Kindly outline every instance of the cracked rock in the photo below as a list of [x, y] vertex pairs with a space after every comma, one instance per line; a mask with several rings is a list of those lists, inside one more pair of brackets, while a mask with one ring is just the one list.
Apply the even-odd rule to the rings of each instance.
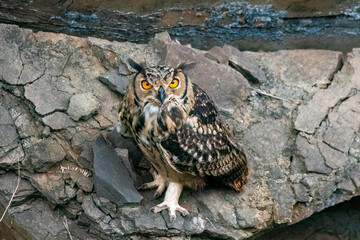
[[326, 165], [334, 169], [340, 168], [344, 166], [349, 162], [348, 159], [347, 155], [339, 151], [332, 148], [326, 144], [322, 142], [320, 142], [319, 141], [318, 146], [322, 155], [323, 157], [324, 155]]
[[300, 154], [304, 157], [305, 165], [308, 171], [311, 172], [315, 172], [325, 174], [329, 174], [331, 171], [331, 169], [325, 165], [324, 161], [325, 161], [324, 157], [321, 154], [319, 150], [316, 145], [311, 145], [305, 137], [301, 137], [299, 134], [296, 140], [296, 144]]
[[62, 174], [57, 172], [47, 173], [37, 173], [23, 172], [24, 175], [29, 179], [33, 186], [47, 198], [50, 203], [55, 204], [64, 204], [68, 202], [76, 196], [76, 191], [77, 190], [66, 184], [62, 178]]
[[4, 107], [0, 106], [0, 147], [5, 147], [13, 143], [18, 137], [18, 135], [12, 120], [9, 113]]
[[[0, 197], [4, 197], [5, 198], [2, 202], [9, 201], [16, 187], [17, 183], [18, 176], [16, 174], [12, 173], [8, 172], [10, 173], [0, 175], [0, 183], [1, 181], [0, 189]], [[31, 198], [34, 193], [37, 192], [35, 188], [26, 180], [21, 178], [20, 183], [12, 202], [12, 206], [19, 205], [23, 203], [28, 199]]]
[[44, 115], [52, 112], [58, 110], [67, 110], [68, 106], [68, 102], [71, 96], [68, 92], [61, 91], [55, 87], [52, 83], [57, 81], [57, 77], [52, 77], [48, 75], [45, 75], [33, 83], [25, 86], [25, 97], [29, 100], [35, 105], [35, 109], [40, 115]]
[[360, 93], [342, 102], [337, 111], [332, 111], [328, 116], [329, 126], [324, 135], [324, 139], [328, 144], [337, 149], [343, 152], [347, 153], [351, 146], [352, 142], [356, 135], [359, 130], [360, 122]]
[[85, 120], [89, 118], [94, 114], [98, 112], [101, 106], [99, 102], [95, 96], [91, 93], [81, 93], [83, 94], [79, 94], [73, 95], [70, 99], [69, 107], [67, 111], [67, 112], [72, 119], [76, 121], [78, 121], [81, 117]]
[[57, 141], [50, 138], [45, 139], [40, 141], [32, 144], [29, 147], [25, 148], [25, 153], [27, 158], [24, 164], [28, 167], [29, 170], [37, 172], [45, 172], [53, 166], [65, 158], [66, 153], [62, 146]]
[[262, 83], [266, 81], [266, 78], [263, 71], [259, 67], [256, 61], [248, 57], [246, 53], [240, 51], [234, 47], [229, 45], [225, 45], [225, 46], [221, 48], [217, 46], [209, 50], [208, 53], [211, 57], [216, 59], [219, 63], [232, 66], [236, 70], [240, 72], [245, 78], [252, 82], [257, 83]]
[[54, 130], [58, 130], [69, 127], [73, 127], [77, 125], [69, 118], [69, 116], [64, 113], [60, 112], [55, 112], [43, 118], [42, 121], [52, 129]]
[[99, 80], [109, 87], [112, 90], [119, 94], [124, 95], [129, 81], [129, 77], [128, 76], [124, 76], [119, 74], [118, 70], [110, 70], [103, 75], [99, 77]]

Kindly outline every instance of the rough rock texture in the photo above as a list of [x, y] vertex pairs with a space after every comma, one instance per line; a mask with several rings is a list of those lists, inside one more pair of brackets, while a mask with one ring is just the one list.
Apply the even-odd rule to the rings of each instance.
[[[261, 49], [268, 51], [283, 49], [311, 48], [328, 49], [348, 51], [355, 47], [360, 47], [360, 6], [357, 0], [316, 0], [310, 1], [288, 0], [268, 0], [264, 1], [254, 0], [244, 0], [240, 1], [230, 0], [203, 0], [199, 1], [185, 0], [150, 1], [74, 0], [40, 0], [34, 1], [12, 0], [2, 0], [0, 4], [0, 23], [10, 23], [37, 30], [66, 33], [78, 36], [91, 36], [111, 40], [147, 43], [156, 33], [168, 31], [172, 37], [201, 49], [209, 49], [216, 45], [230, 44], [245, 50], [256, 50]], [[23, 69], [30, 73], [41, 74], [42, 61], [32, 65], [27, 63]], [[18, 65], [12, 69], [18, 73], [21, 69]], [[21, 82], [30, 80], [25, 77]], [[12, 59], [17, 60], [16, 53]], [[18, 80], [13, 76], [14, 82]]]
[[[220, 61], [210, 56], [215, 53], [202, 51], [171, 41], [167, 34], [160, 34], [147, 44], [122, 43], [92, 38], [79, 38], [66, 35], [40, 32], [36, 33], [10, 25], [0, 25], [0, 45], [4, 54], [0, 54], [0, 133], [0, 162], [0, 181], [5, 183], [0, 186], [0, 210], [5, 208], [16, 184], [18, 162], [21, 167], [21, 179], [18, 195], [13, 202], [3, 223], [12, 228], [17, 239], [68, 239], [67, 224], [73, 239], [138, 239], [142, 237], [171, 237], [237, 239], [253, 237], [280, 224], [290, 225], [328, 207], [360, 195], [360, 124], [359, 120], [360, 82], [360, 49], [354, 49], [344, 57], [340, 52], [311, 50], [300, 50], [272, 52], [240, 52], [241, 61]], [[166, 213], [157, 214], [149, 213], [149, 209], [161, 200], [152, 200], [153, 190], [140, 192], [143, 198], [140, 204], [117, 205], [113, 202], [98, 195], [94, 190], [93, 157], [92, 147], [96, 138], [117, 123], [117, 112], [125, 83], [117, 84], [115, 70], [123, 81], [127, 82], [133, 73], [125, 60], [130, 57], [139, 62], [145, 61], [150, 65], [164, 62], [176, 65], [185, 60], [195, 60], [198, 64], [188, 73], [192, 80], [208, 91], [215, 101], [224, 120], [228, 125], [236, 140], [243, 145], [248, 155], [251, 172], [249, 182], [241, 194], [222, 187], [206, 187], [202, 192], [185, 189], [179, 202], [190, 211], [191, 215], [184, 218], [179, 215], [174, 225], [170, 224]], [[136, 171], [135, 180], [140, 174], [145, 182], [151, 179], [148, 173], [149, 166], [139, 152], [129, 151], [129, 156]], [[94, 104], [83, 112], [78, 108], [74, 108], [73, 121], [69, 117], [71, 110], [71, 100], [84, 93], [100, 105]], [[116, 137], [110, 134], [109, 139], [117, 149], [117, 155], [128, 156]], [[260, 76], [265, 76], [266, 80], [253, 81]], [[100, 81], [99, 77], [110, 79]], [[77, 106], [85, 103], [79, 100]]]

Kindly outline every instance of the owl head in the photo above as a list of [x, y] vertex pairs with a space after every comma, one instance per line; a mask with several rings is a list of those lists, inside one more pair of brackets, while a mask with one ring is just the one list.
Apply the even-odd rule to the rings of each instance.
[[150, 103], [151, 105], [160, 107], [171, 102], [187, 102], [188, 91], [191, 87], [190, 82], [183, 70], [188, 69], [194, 65], [194, 63], [183, 63], [176, 67], [175, 68], [166, 66], [146, 67], [142, 64], [137, 63], [131, 59], [128, 59], [129, 65], [137, 71], [132, 83], [130, 83], [134, 93], [135, 102], [142, 107]]

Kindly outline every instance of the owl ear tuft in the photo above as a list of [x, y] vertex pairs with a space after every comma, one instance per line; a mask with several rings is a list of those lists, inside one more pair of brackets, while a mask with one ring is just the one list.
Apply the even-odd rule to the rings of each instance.
[[135, 61], [130, 58], [128, 58], [128, 62], [131, 67], [137, 71], [141, 73], [145, 74], [145, 66], [144, 68], [143, 64], [139, 64], [135, 62]]
[[185, 70], [189, 70], [193, 68], [195, 66], [196, 62], [191, 62], [183, 61], [185, 62], [181, 62], [176, 68], [177, 69]]

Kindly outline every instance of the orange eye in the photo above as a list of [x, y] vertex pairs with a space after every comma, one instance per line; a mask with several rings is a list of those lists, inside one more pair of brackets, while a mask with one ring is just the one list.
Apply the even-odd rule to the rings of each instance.
[[152, 86], [147, 80], [143, 80], [141, 83], [142, 88], [146, 90], [148, 90], [152, 88]]
[[175, 79], [174, 79], [170, 82], [169, 86], [172, 88], [174, 88], [178, 86], [179, 84], [179, 80]]

